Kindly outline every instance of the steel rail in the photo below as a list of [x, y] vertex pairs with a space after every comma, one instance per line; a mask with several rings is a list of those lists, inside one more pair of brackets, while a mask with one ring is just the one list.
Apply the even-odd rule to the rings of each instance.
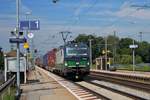
[[123, 78], [124, 80], [128, 80], [141, 83], [148, 84], [150, 85], [150, 77], [146, 77], [134, 75], [133, 74], [131, 75], [127, 75], [127, 73], [123, 74], [125, 73], [120, 74], [122, 73], [108, 72], [110, 73], [106, 72], [92, 71], [90, 72], [93, 73], [97, 73], [98, 74], [112, 76], [118, 78]]
[[[104, 88], [111, 91], [119, 94], [122, 95], [126, 96], [135, 100], [146, 100], [146, 99], [139, 96], [138, 96], [125, 92], [119, 90], [109, 87], [96, 83], [91, 82], [86, 80], [86, 82], [90, 83], [96, 86]], [[92, 77], [91, 77], [92, 79], [94, 78]]]
[[[101, 99], [100, 100], [111, 100], [108, 98], [100, 94], [97, 93], [87, 88], [76, 83], [75, 80], [70, 80], [68, 78], [65, 78], [57, 74], [52, 73], [59, 78], [58, 81], [56, 77], [55, 80], [64, 87], [66, 88], [67, 85], [65, 86], [65, 85], [63, 85], [63, 83], [60, 82], [63, 82], [64, 80], [65, 84], [68, 84], [67, 82], [71, 83], [71, 84], [74, 84], [70, 86], [76, 87], [76, 86], [79, 87], [79, 88], [76, 89], [82, 89], [85, 90], [87, 92], [91, 93], [91, 94], [93, 94], [93, 96], [95, 96]], [[44, 72], [44, 73], [48, 75], [49, 71], [46, 70], [38, 67], [37, 68]], [[70, 87], [67, 87], [69, 89], [71, 90], [69, 92], [73, 90]], [[59, 82], [59, 80], [62, 80]], [[73, 93], [77, 95], [76, 93]], [[84, 99], [81, 99], [81, 100], [84, 100]], [[54, 77], [52, 77], [54, 79]], [[62, 79], [59, 79], [62, 78]], [[80, 96], [79, 96], [80, 97]], [[99, 99], [98, 100], [99, 100]]]
[[150, 92], [150, 84], [149, 84], [142, 82], [141, 83], [136, 81], [130, 80], [126, 80], [126, 79], [122, 77], [118, 78], [119, 77], [114, 77], [113, 75], [109, 76], [111, 75], [107, 75], [98, 73], [91, 72], [93, 73], [90, 73], [91, 78], [92, 77], [95, 77], [97, 79], [103, 79], [103, 80], [116, 83], [127, 86], [132, 88], [139, 89], [144, 90], [142, 91]]
[[91, 93], [95, 95], [103, 100], [111, 100], [111, 99], [100, 94], [94, 91], [87, 88], [88, 87], [81, 86], [81, 85], [74, 82], [73, 83], [78, 86]]
[[14, 83], [16, 75], [15, 77], [15, 74], [12, 78], [5, 82], [0, 86], [0, 94], [2, 94], [8, 87], [9, 89], [9, 85], [10, 86]]

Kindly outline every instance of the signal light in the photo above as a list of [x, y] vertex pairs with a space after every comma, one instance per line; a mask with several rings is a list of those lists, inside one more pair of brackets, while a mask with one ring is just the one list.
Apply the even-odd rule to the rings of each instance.
[[23, 34], [23, 32], [19, 32], [19, 35], [22, 36]]
[[34, 52], [37, 53], [37, 49], [35, 49]]
[[28, 48], [27, 47], [27, 52], [30, 53], [30, 49]]

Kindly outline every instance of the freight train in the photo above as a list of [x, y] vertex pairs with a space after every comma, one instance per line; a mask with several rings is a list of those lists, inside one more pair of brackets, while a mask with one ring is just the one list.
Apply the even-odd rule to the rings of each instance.
[[61, 75], [65, 77], [68, 77], [74, 79], [81, 79], [85, 76], [89, 74], [90, 70], [89, 54], [89, 50], [88, 46], [84, 43], [79, 43], [69, 42], [65, 45], [60, 47], [51, 51], [50, 51], [43, 56], [43, 62], [44, 68], [53, 72]]

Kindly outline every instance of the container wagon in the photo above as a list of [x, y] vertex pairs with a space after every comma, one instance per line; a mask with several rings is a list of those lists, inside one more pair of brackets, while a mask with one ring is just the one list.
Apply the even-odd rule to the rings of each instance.
[[52, 50], [46, 53], [43, 57], [43, 64], [45, 69], [51, 71], [53, 70], [55, 66], [56, 54], [56, 49], [52, 49]]

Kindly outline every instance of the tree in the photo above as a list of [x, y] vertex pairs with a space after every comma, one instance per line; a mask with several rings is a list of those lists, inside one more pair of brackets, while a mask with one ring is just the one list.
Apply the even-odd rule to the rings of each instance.
[[112, 49], [113, 52], [114, 47], [115, 45], [117, 49], [117, 47], [119, 42], [119, 38], [112, 35], [109, 35], [107, 38], [107, 43], [109, 44], [108, 48], [111, 49]]
[[[108, 54], [108, 56], [114, 57], [113, 55], [117, 56], [116, 57], [116, 62], [114, 63], [119, 63], [128, 64], [133, 62], [131, 62], [132, 60], [132, 49], [128, 48], [130, 47], [128, 46], [133, 44], [133, 39], [129, 38], [123, 38], [119, 39], [119, 37], [116, 37], [112, 35], [109, 35], [107, 38], [107, 42], [109, 45], [107, 46], [109, 51], [112, 53]], [[94, 35], [91, 35], [81, 34], [74, 40], [77, 42], [82, 42], [87, 43], [88, 47], [89, 45], [89, 39], [92, 39], [92, 54], [93, 60], [101, 55], [103, 55], [102, 52], [104, 49], [105, 51], [105, 42], [104, 38], [100, 36], [98, 37]], [[135, 49], [136, 59], [135, 59], [137, 63], [145, 62], [146, 63], [150, 62], [150, 45], [149, 43], [144, 41], [142, 42], [138, 42], [134, 40], [136, 42], [134, 43], [138, 45], [138, 48]]]
[[122, 55], [120, 62], [122, 64], [131, 64], [132, 60], [132, 56], [130, 55]]
[[142, 63], [142, 57], [138, 55], [135, 57], [135, 62], [136, 64], [141, 63]]
[[139, 43], [138, 47], [139, 46], [136, 51], [137, 56], [138, 55], [141, 56], [143, 62], [144, 61], [146, 63], [150, 62], [150, 51], [149, 53], [150, 49], [150, 44], [148, 42], [144, 41], [140, 43]]
[[0, 49], [0, 68], [1, 70], [4, 69], [4, 57], [3, 52], [1, 46]]
[[82, 42], [89, 44], [88, 43], [88, 39], [89, 39], [87, 35], [85, 34], [82, 34], [78, 35], [75, 39], [75, 40], [77, 43]]
[[130, 50], [129, 45], [131, 45], [133, 40], [130, 38], [122, 38], [119, 42], [119, 49], [118, 47], [117, 52], [121, 55], [125, 55], [123, 54], [129, 55], [131, 52], [131, 48]]
[[80, 34], [80, 35], [76, 37], [75, 41], [78, 43], [79, 42], [83, 42], [87, 44], [89, 47], [89, 39], [92, 39], [92, 59], [94, 59], [99, 56], [100, 56], [100, 54], [102, 46], [99, 44], [102, 44], [104, 40], [103, 39], [102, 37], [97, 37], [93, 35]]

